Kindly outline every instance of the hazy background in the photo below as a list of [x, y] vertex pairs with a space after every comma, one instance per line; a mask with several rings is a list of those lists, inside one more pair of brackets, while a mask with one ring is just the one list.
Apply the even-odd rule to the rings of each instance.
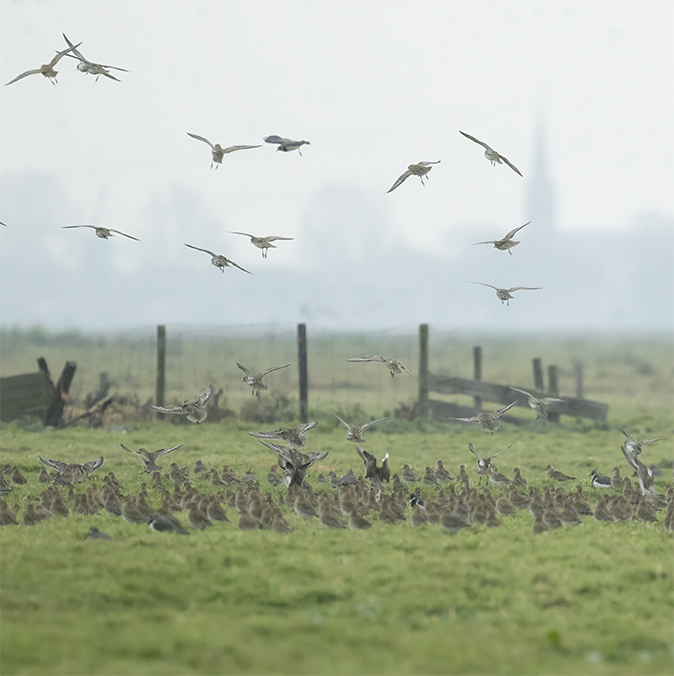
[[[422, 323], [459, 330], [668, 331], [674, 320], [673, 14], [671, 1], [586, 1], [292, 2], [95, 2], [0, 1], [1, 83], [50, 60], [68, 35], [87, 59], [128, 69], [119, 82], [78, 73], [75, 59], [61, 59], [57, 87], [38, 74], [0, 89], [0, 221], [1, 324], [5, 327], [40, 324], [51, 329], [119, 329], [157, 324], [237, 325], [304, 322], [331, 329], [373, 329]], [[210, 170], [210, 148], [186, 135], [188, 131], [225, 145], [261, 143], [271, 133], [312, 142], [301, 153], [277, 153], [272, 145], [227, 155], [218, 170]], [[385, 193], [408, 164], [439, 159], [425, 187], [413, 176], [392, 194]], [[260, 251], [229, 230], [293, 237], [262, 259]], [[505, 166], [490, 166], [481, 148], [458, 134], [460, 129], [486, 141], [520, 168], [523, 179]], [[472, 243], [497, 238], [530, 219], [512, 255]], [[542, 291], [520, 291], [508, 308], [497, 300], [493, 291], [467, 282], [543, 287]], [[100, 240], [89, 230], [62, 230], [63, 225], [88, 223], [115, 228], [140, 238]], [[185, 248], [185, 242], [221, 253], [254, 273], [213, 268], [207, 255]]]

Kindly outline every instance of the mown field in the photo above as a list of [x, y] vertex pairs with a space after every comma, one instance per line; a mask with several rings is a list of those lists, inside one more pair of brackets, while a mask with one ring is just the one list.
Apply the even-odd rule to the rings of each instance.
[[[437, 524], [413, 528], [408, 519], [389, 526], [369, 513], [372, 529], [361, 531], [327, 529], [314, 519], [305, 522], [288, 507], [283, 510], [294, 532], [239, 531], [237, 510], [228, 508], [230, 522], [184, 536], [157, 533], [101, 511], [95, 515], [54, 516], [35, 526], [6, 526], [0, 530], [0, 584], [2, 588], [0, 672], [12, 674], [671, 674], [673, 669], [673, 540], [663, 527], [664, 512], [658, 512], [658, 523], [597, 523], [588, 515], [581, 524], [532, 535], [533, 517], [526, 510], [502, 519], [499, 528], [478, 524], [451, 536]], [[470, 426], [389, 419], [368, 430], [366, 448], [380, 458], [389, 452], [392, 472], [408, 463], [419, 472], [440, 459], [454, 475], [464, 463], [476, 485], [478, 480], [468, 442], [485, 456], [512, 446], [498, 458], [498, 469], [509, 476], [517, 465], [530, 484], [542, 488], [555, 482], [545, 476], [547, 463], [575, 477], [594, 506], [598, 490], [591, 487], [589, 473], [595, 466], [609, 476], [616, 465], [627, 475], [631, 474], [620, 450], [623, 423], [638, 439], [661, 437], [662, 441], [644, 448], [643, 461], [664, 467], [655, 484], [662, 493], [672, 481], [672, 393], [671, 348], [660, 344], [606, 345], [585, 353], [587, 397], [610, 403], [608, 423], [599, 425], [562, 418], [561, 428], [540, 420], [519, 428], [505, 423], [493, 437]], [[4, 425], [0, 431], [0, 460], [18, 466], [28, 479], [26, 486], [15, 485], [6, 501], [22, 515], [31, 497], [40, 495], [38, 455], [79, 463], [104, 455], [105, 465], [89, 480], [101, 484], [104, 473], [113, 471], [128, 495], [141, 489], [140, 461], [119, 447], [156, 449], [181, 443], [185, 446], [167, 457], [192, 468], [199, 459], [208, 467], [232, 466], [239, 476], [251, 469], [276, 500], [283, 489], [268, 487], [265, 477], [276, 458], [247, 433], [267, 429], [233, 417], [200, 426], [130, 420], [125, 431], [77, 428], [46, 432], [24, 420]], [[330, 452], [307, 477], [315, 489], [318, 472], [362, 473], [362, 462], [328, 407], [362, 410], [360, 423], [414, 397], [362, 395], [367, 389], [354, 388], [321, 406], [310, 400], [313, 418], [319, 421], [306, 449]], [[532, 353], [537, 346], [484, 344], [485, 362], [502, 371], [496, 381], [529, 384], [531, 356], [541, 356], [550, 364], [554, 356]], [[563, 369], [570, 368], [572, 349], [560, 347], [554, 357]], [[85, 539], [91, 525], [111, 535], [112, 542]], [[205, 494], [218, 491], [201, 473], [192, 482]], [[382, 371], [380, 390], [407, 382]], [[159, 507], [157, 489], [149, 489], [151, 505]], [[431, 498], [437, 489], [424, 485], [423, 494]], [[460, 374], [470, 376], [469, 356]], [[507, 491], [491, 486], [494, 497]]]

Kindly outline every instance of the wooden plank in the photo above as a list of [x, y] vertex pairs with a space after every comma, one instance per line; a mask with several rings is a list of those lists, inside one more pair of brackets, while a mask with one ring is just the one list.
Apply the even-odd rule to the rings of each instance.
[[76, 363], [72, 361], [67, 361], [60, 376], [58, 381], [55, 386], [55, 391], [48, 406], [45, 411], [43, 421], [44, 427], [57, 427], [60, 423], [70, 386], [76, 370]]
[[542, 361], [540, 358], [533, 358], [534, 388], [540, 391], [544, 390], [544, 387]]
[[[157, 325], [157, 365], [155, 402], [157, 406], [164, 406], [165, 382], [166, 345], [166, 329], [165, 325]], [[155, 417], [159, 420], [165, 419], [165, 414], [157, 412]]]
[[[455, 377], [439, 376], [428, 373], [428, 384], [429, 390], [445, 394], [458, 394], [471, 397], [479, 397], [484, 401], [496, 403], [504, 406], [516, 400], [518, 406], [528, 407], [528, 401], [526, 396], [513, 390], [509, 386]], [[548, 411], [559, 414], [603, 420], [607, 418], [608, 405], [598, 402], [568, 397], [564, 397], [564, 401], [552, 404], [548, 407]], [[547, 392], [521, 387], [525, 391], [530, 392], [535, 398], [543, 398], [549, 396]]]
[[0, 417], [4, 422], [20, 418], [24, 415], [42, 414], [50, 402], [50, 392], [51, 384], [41, 371], [33, 373], [16, 375], [0, 379]]
[[428, 357], [429, 327], [428, 323], [419, 325], [419, 374], [418, 378], [419, 386], [418, 403], [417, 405], [418, 415], [426, 416], [425, 405], [428, 400], [428, 378], [429, 374], [428, 369]]
[[[482, 381], [482, 350], [481, 346], [473, 346], [473, 357], [474, 373], [473, 378], [477, 381]], [[474, 397], [473, 401], [475, 409], [482, 409], [482, 399], [479, 397]]]
[[[548, 368], [548, 394], [552, 397], [559, 397], [558, 369], [557, 365], [550, 365]], [[559, 424], [560, 420], [559, 418], [560, 414], [557, 410], [551, 408], [547, 409], [549, 421], [554, 423]]]
[[297, 342], [298, 346], [299, 384], [299, 407], [300, 421], [304, 423], [308, 422], [308, 374], [307, 351], [307, 345], [306, 324], [298, 324]]

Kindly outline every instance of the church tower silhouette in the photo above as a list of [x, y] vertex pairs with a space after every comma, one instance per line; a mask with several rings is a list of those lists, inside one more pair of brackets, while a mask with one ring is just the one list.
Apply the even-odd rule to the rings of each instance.
[[536, 124], [533, 148], [533, 155], [528, 183], [526, 187], [526, 220], [531, 220], [533, 228], [541, 236], [552, 236], [557, 231], [557, 218], [555, 194], [554, 186], [550, 176], [549, 169], [547, 147], [547, 139], [544, 121], [540, 114]]

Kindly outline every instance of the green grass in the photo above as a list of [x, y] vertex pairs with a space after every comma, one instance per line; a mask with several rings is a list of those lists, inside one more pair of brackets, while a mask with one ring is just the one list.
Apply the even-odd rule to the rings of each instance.
[[[239, 532], [233, 509], [228, 510], [232, 523], [184, 536], [163, 535], [108, 515], [55, 517], [34, 527], [3, 527], [0, 566], [2, 593], [1, 673], [10, 674], [671, 674], [673, 666], [672, 540], [660, 523], [598, 524], [586, 516], [582, 525], [532, 536], [532, 516], [521, 511], [493, 530], [478, 526], [450, 537], [438, 525], [414, 529], [404, 522], [391, 526], [375, 521], [369, 531], [331, 531], [286, 512], [295, 530], [286, 536], [269, 531]], [[605, 430], [569, 422], [560, 430], [541, 421], [525, 429], [504, 424], [494, 438], [467, 427], [387, 420], [366, 432], [367, 448], [379, 457], [389, 451], [393, 472], [407, 462], [419, 470], [440, 458], [453, 473], [464, 463], [473, 474], [475, 464], [466, 444], [490, 454], [513, 444], [499, 459], [499, 469], [508, 475], [519, 465], [530, 484], [545, 486], [547, 463], [577, 477], [594, 503], [595, 492], [587, 475], [596, 465], [607, 474], [618, 464], [628, 474], [620, 449], [622, 421], [638, 437], [664, 437], [644, 451], [644, 462], [671, 459], [672, 415], [666, 404], [644, 416], [610, 420]], [[140, 489], [139, 461], [118, 446], [158, 448], [184, 441], [174, 460], [192, 467], [198, 458], [208, 466], [233, 465], [239, 474], [253, 468], [267, 491], [264, 478], [275, 457], [247, 435], [248, 430], [265, 429], [229, 419], [213, 425], [179, 426], [152, 422], [126, 434], [76, 428], [49, 433], [28, 432], [15, 422], [2, 428], [2, 462], [16, 463], [29, 478], [27, 486], [15, 487], [8, 501], [23, 506], [28, 495], [37, 495], [38, 455], [77, 462], [105, 455], [104, 473], [113, 469], [127, 493]], [[362, 464], [338, 423], [325, 415], [311, 436], [310, 449], [331, 452], [308, 476], [314, 485], [317, 471], [360, 472]], [[112, 535], [113, 542], [84, 540], [91, 524]], [[206, 480], [196, 480], [204, 492], [216, 491]], [[667, 475], [656, 481], [664, 492]]]

